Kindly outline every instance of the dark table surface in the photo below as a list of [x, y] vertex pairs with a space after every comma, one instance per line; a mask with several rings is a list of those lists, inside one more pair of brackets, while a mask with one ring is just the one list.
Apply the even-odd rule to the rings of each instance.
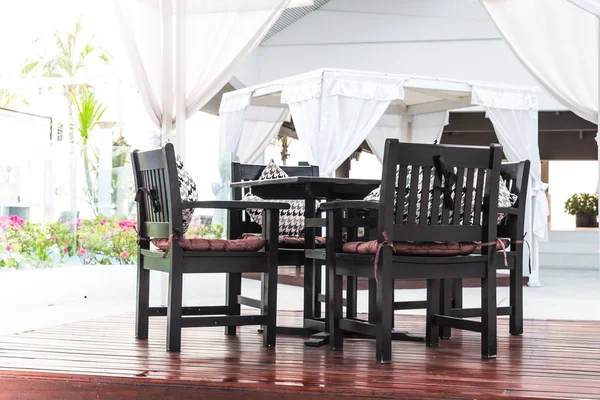
[[361, 199], [374, 189], [380, 185], [380, 180], [372, 179], [364, 179], [342, 178], [297, 176], [299, 177], [295, 177], [261, 180], [255, 180], [232, 183], [231, 188], [252, 188], [253, 193], [264, 198], [274, 199], [278, 198], [293, 199], [305, 199], [308, 192], [316, 198], [339, 199]]

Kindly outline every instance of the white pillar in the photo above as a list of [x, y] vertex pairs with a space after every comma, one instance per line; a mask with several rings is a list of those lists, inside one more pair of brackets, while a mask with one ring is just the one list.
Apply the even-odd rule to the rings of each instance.
[[171, 137], [172, 132], [173, 106], [173, 15], [173, 11], [172, 0], [161, 0], [162, 32], [162, 97], [162, 117], [161, 126], [163, 136]]
[[[172, 0], [161, 0], [160, 4], [162, 20], [162, 110], [162, 119], [161, 124], [163, 140], [171, 138], [172, 132], [173, 108], [173, 7]], [[167, 274], [161, 274], [161, 294], [160, 298], [162, 306], [166, 306], [168, 291], [168, 279]]]
[[175, 86], [176, 118], [176, 129], [175, 146], [180, 156], [185, 163], [186, 159], [186, 122], [187, 118], [186, 105], [187, 88], [186, 87], [186, 29], [186, 1], [176, 1], [176, 9], [175, 56], [176, 64], [175, 62], [176, 73], [175, 77], [176, 81]]

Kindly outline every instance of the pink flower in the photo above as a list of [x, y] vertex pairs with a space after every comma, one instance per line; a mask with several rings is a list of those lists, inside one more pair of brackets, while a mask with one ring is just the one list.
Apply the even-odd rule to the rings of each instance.
[[18, 216], [17, 215], [13, 215], [11, 216], [4, 216], [0, 217], [0, 228], [5, 229], [8, 227], [24, 228], [24, 220]]
[[87, 251], [86, 250], [82, 248], [81, 250], [80, 248], [79, 254], [82, 255], [88, 254], [87, 253]]
[[120, 257], [123, 259], [125, 259], [129, 257], [129, 253], [125, 251], [120, 253]]
[[123, 220], [118, 223], [119, 227], [125, 230], [129, 228], [133, 228], [135, 227], [135, 223], [133, 221], [127, 220]]
[[65, 246], [63, 248], [63, 253], [66, 254], [68, 253], [68, 248], [69, 247]]
[[9, 245], [6, 246], [6, 251], [9, 252], [12, 250], [11, 246]]
[[57, 242], [57, 238], [55, 237], [51, 237], [51, 241], [55, 242], [56, 240]]
[[104, 219], [99, 222], [100, 225], [105, 225], [107, 221], [108, 220]]

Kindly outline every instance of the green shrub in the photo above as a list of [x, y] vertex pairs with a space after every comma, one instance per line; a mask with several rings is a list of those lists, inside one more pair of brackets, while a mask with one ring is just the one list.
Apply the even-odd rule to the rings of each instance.
[[[49, 267], [56, 263], [65, 262], [69, 257], [77, 256], [81, 263], [86, 265], [135, 264], [137, 259], [137, 229], [136, 222], [100, 216], [90, 220], [81, 220], [40, 224], [24, 221], [18, 215], [8, 217], [0, 217], [0, 268]], [[188, 237], [222, 238], [224, 232], [222, 226], [212, 226], [198, 217], [193, 220], [186, 235]], [[75, 238], [75, 227], [77, 233]]]
[[565, 203], [565, 212], [571, 215], [583, 214], [584, 215], [598, 215], [598, 195], [594, 193], [580, 193], [572, 195]]

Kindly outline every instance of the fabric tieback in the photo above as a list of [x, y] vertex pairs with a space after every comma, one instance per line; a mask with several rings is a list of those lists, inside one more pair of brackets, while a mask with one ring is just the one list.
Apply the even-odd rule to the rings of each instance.
[[166, 245], [167, 246], [162, 257], [164, 259], [167, 257], [170, 251], [173, 241], [174, 240], [175, 240], [179, 241], [182, 237], [179, 230], [175, 228], [175, 232], [169, 235]]
[[135, 231], [137, 235], [136, 243], [139, 245], [140, 245], [142, 241], [151, 241], [150, 237], [141, 236], [138, 230], [134, 225], [133, 228]]
[[457, 178], [456, 174], [448, 169], [446, 162], [442, 156], [434, 156], [433, 158], [436, 174], [441, 183], [441, 186], [435, 185], [435, 188], [441, 191], [443, 196], [443, 203], [445, 208], [450, 210], [454, 210], [454, 200], [452, 199], [452, 195], [453, 187], [455, 186]]
[[[163, 256], [162, 257], [164, 260], [168, 255], [170, 250], [173, 242], [173, 240], [180, 240], [183, 236], [179, 230], [175, 228], [175, 233], [169, 235], [167, 242], [167, 248], [164, 252]], [[136, 232], [137, 236], [137, 240], [136, 241], [139, 246], [142, 241], [151, 241], [151, 237], [141, 236], [140, 234], [136, 227], [135, 226], [133, 227]]]
[[377, 276], [380, 253], [383, 247], [388, 247], [392, 249], [393, 252], [393, 243], [389, 241], [389, 240], [388, 236], [386, 231], [382, 232], [382, 236], [384, 240], [380, 243], [378, 245], [376, 249], [375, 255], [374, 266], [374, 274], [376, 283], [378, 283], [378, 278]]
[[[483, 247], [494, 246], [498, 249], [499, 247], [503, 253], [504, 265], [506, 267], [508, 267], [508, 259], [506, 250], [506, 246], [503, 240], [498, 238], [496, 240], [492, 242], [478, 243], [477, 242], [478, 246]], [[519, 241], [515, 241], [511, 243], [517, 243], [521, 241]]]
[[157, 193], [155, 189], [149, 189], [145, 187], [141, 187], [136, 191], [135, 201], [140, 204], [145, 194], [151, 201], [153, 212], [157, 213], [161, 212], [161, 209]]

